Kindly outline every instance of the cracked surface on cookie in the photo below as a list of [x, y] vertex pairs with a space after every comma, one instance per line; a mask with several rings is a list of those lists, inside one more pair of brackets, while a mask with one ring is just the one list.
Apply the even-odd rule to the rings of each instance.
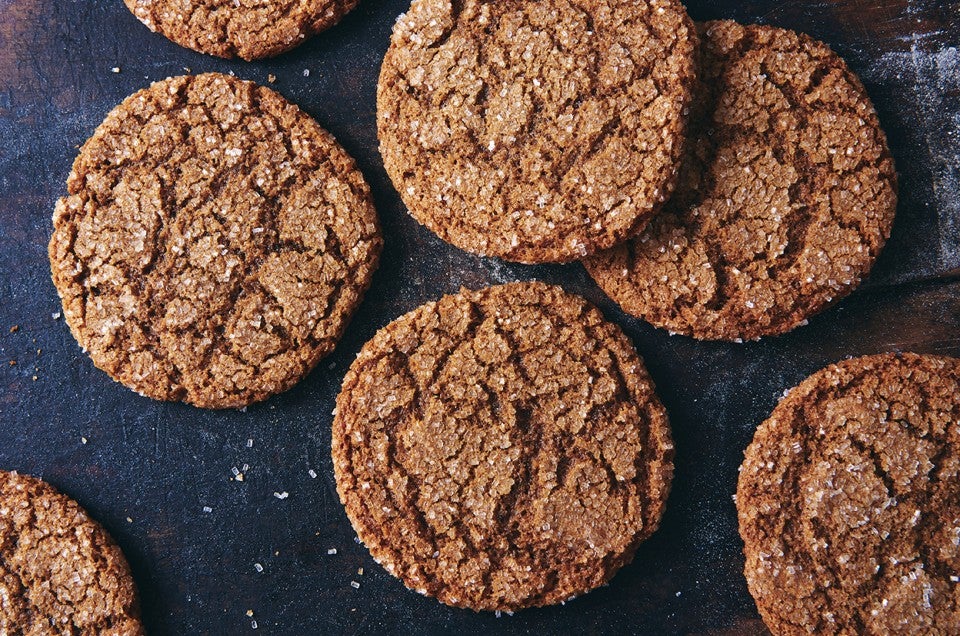
[[854, 289], [869, 270], [890, 233], [896, 206], [896, 180], [893, 163], [877, 116], [860, 82], [826, 45], [790, 31], [763, 26], [744, 26], [727, 21], [701, 24], [701, 82], [695, 94], [690, 139], [675, 197], [634, 240], [584, 261], [593, 278], [626, 311], [672, 331], [704, 339], [749, 339], [786, 332]]
[[57, 203], [49, 249], [53, 275], [70, 329], [97, 366], [125, 385], [155, 399], [185, 401], [208, 408], [240, 407], [291, 387], [334, 347], [370, 281], [382, 243], [368, 187], [351, 158], [321, 126], [275, 92], [228, 76], [210, 74], [167, 79], [131, 96], [114, 110], [81, 150], [67, 183], [70, 195]]
[[75, 502], [57, 492], [49, 485], [32, 477], [0, 471], [0, 633], [11, 636], [46, 636], [53, 633], [81, 636], [139, 636], [143, 634], [135, 588], [129, 568], [120, 550], [99, 524], [91, 520]]
[[793, 389], [759, 428], [743, 462], [737, 493], [740, 531], [745, 543], [747, 582], [765, 622], [774, 634], [956, 634], [960, 628], [960, 474], [960, 360], [930, 356], [885, 354], [849, 360], [820, 371]]
[[153, 31], [159, 32], [179, 45], [204, 53], [226, 58], [239, 57], [246, 60], [260, 59], [277, 55], [298, 46], [304, 39], [334, 25], [357, 4], [356, 0], [124, 0], [127, 6], [141, 22]]
[[658, 526], [671, 481], [673, 448], [667, 419], [640, 358], [622, 332], [582, 299], [541, 283], [518, 283], [445, 297], [415, 310], [385, 327], [365, 346], [344, 380], [333, 429], [333, 452], [338, 491], [355, 528], [375, 559], [410, 587], [450, 605], [483, 610], [509, 610], [558, 603], [603, 584], [632, 557], [637, 545]]
[[674, 188], [695, 69], [695, 32], [681, 5], [671, 0], [644, 2], [601, 0], [544, 0], [524, 3], [474, 0], [415, 0], [395, 28], [378, 83], [378, 130], [385, 167], [412, 216], [443, 239], [467, 251], [523, 262], [570, 261], [615, 244], [642, 228]]

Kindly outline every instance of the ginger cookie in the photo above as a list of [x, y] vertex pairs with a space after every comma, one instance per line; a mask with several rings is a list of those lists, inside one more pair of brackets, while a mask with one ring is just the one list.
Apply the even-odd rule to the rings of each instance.
[[701, 25], [701, 81], [695, 96], [688, 148], [676, 193], [663, 211], [633, 240], [584, 261], [592, 277], [625, 311], [671, 331], [708, 340], [751, 339], [788, 332], [836, 300], [848, 295], [868, 272], [889, 235], [896, 207], [896, 174], [885, 136], [864, 88], [842, 60], [825, 45], [801, 34], [766, 26], [744, 26], [723, 20]]
[[141, 636], [143, 632], [135, 585], [128, 565], [120, 549], [102, 527], [90, 518], [78, 504], [41, 480], [0, 470], [0, 635], [45, 636], [52, 634], [70, 634], [78, 636]]
[[175, 43], [199, 52], [225, 58], [241, 58], [248, 61], [275, 56], [294, 48], [306, 39], [334, 25], [357, 4], [357, 0], [276, 0], [251, 2], [232, 0], [206, 0], [199, 2], [188, 0], [123, 0], [131, 12], [152, 31], [160, 33]]
[[819, 371], [789, 392], [758, 430], [744, 457], [737, 492], [740, 532], [745, 543], [747, 583], [764, 620], [774, 634], [960, 634], [960, 392], [960, 359], [909, 354], [885, 354], [848, 360]]
[[385, 168], [413, 217], [446, 241], [470, 252], [527, 263], [572, 261], [619, 242], [641, 230], [672, 190], [679, 166], [689, 104], [695, 76], [696, 31], [679, 1], [655, 0], [649, 2], [541, 0], [520, 3], [486, 0], [414, 0], [408, 13], [398, 19], [382, 68], [377, 93], [378, 131]]
[[516, 283], [444, 297], [406, 314], [382, 329], [366, 344], [345, 377], [334, 420], [332, 449], [338, 492], [354, 527], [374, 558], [409, 587], [456, 607], [507, 611], [562, 602], [606, 583], [659, 524], [671, 482], [673, 449], [667, 417], [640, 358], [622, 332], [583, 299], [541, 283]]
[[181, 400], [206, 408], [241, 407], [290, 388], [332, 350], [371, 280], [382, 242], [368, 186], [349, 155], [314, 120], [271, 90], [222, 74], [169, 78], [135, 94], [111, 112], [80, 152], [67, 182], [69, 195], [57, 202], [49, 251], [53, 275], [71, 331], [99, 368], [132, 389], [158, 400]]

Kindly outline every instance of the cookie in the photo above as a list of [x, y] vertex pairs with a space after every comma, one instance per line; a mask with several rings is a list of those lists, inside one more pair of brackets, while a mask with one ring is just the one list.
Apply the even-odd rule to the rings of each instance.
[[136, 591], [129, 567], [120, 549], [102, 527], [90, 518], [78, 504], [39, 479], [0, 470], [0, 634], [43, 636], [50, 634], [70, 634], [78, 636], [139, 636], [143, 633]]
[[885, 136], [864, 88], [842, 60], [825, 45], [801, 34], [766, 26], [744, 26], [725, 20], [701, 25], [701, 82], [695, 96], [688, 148], [675, 197], [635, 239], [584, 261], [598, 285], [626, 311], [670, 331], [708, 340], [738, 340], [785, 333], [852, 291], [868, 272], [889, 235], [896, 207], [896, 176]]
[[69, 195], [57, 202], [49, 251], [53, 277], [71, 331], [99, 368], [132, 389], [158, 400], [181, 400], [206, 408], [241, 407], [290, 388], [332, 350], [370, 282], [382, 243], [369, 189], [350, 156], [315, 121], [271, 90], [222, 74], [169, 78], [135, 94], [113, 110], [81, 150], [67, 182]]
[[960, 360], [933, 356], [884, 354], [848, 360], [819, 371], [789, 392], [758, 430], [744, 457], [737, 492], [740, 531], [745, 544], [747, 583], [764, 620], [774, 634], [960, 634], [960, 382]]
[[408, 13], [398, 19], [382, 68], [377, 91], [378, 131], [385, 168], [413, 217], [446, 241], [470, 252], [526, 263], [571, 261], [619, 242], [641, 230], [672, 190], [678, 169], [688, 107], [695, 78], [695, 31], [681, 4], [673, 0], [644, 2], [543, 0], [519, 3], [487, 0], [414, 0]]
[[357, 0], [276, 0], [251, 2], [234, 0], [206, 0], [199, 2], [188, 0], [123, 0], [131, 12], [152, 31], [158, 32], [179, 45], [204, 53], [224, 58], [241, 58], [248, 61], [275, 56], [294, 48], [306, 39], [334, 25], [357, 4]]
[[357, 534], [380, 564], [411, 588], [452, 606], [507, 611], [562, 602], [606, 583], [633, 555], [638, 544], [657, 529], [671, 484], [673, 447], [666, 414], [640, 359], [623, 333], [583, 299], [541, 283], [516, 283], [442, 297], [393, 321], [366, 344], [346, 375], [333, 424], [333, 456], [338, 492]]

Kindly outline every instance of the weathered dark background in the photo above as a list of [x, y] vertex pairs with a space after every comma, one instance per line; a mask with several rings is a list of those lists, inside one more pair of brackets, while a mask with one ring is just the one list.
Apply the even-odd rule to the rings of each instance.
[[[374, 86], [393, 22], [408, 0], [366, 0], [337, 27], [278, 59], [257, 63], [228, 63], [180, 48], [141, 26], [119, 0], [0, 0], [0, 467], [40, 475], [75, 498], [109, 529], [129, 557], [142, 595], [146, 625], [152, 634], [239, 634], [251, 632], [250, 609], [261, 633], [552, 633], [751, 634], [764, 632], [743, 581], [741, 548], [731, 499], [743, 450], [782, 392], [819, 368], [847, 356], [903, 350], [960, 355], [960, 50], [960, 4], [916, 0], [689, 2], [694, 19], [728, 17], [803, 30], [831, 44], [863, 78], [888, 132], [901, 177], [901, 202], [893, 236], [869, 284], [793, 334], [743, 345], [700, 343], [661, 331], [623, 314], [595, 288], [579, 265], [535, 268], [476, 258], [442, 243], [407, 216], [382, 168], [375, 137]], [[336, 497], [329, 451], [331, 407], [347, 364], [376, 329], [422, 302], [459, 289], [534, 277], [557, 283], [594, 301], [630, 335], [647, 362], [670, 413], [677, 443], [676, 480], [662, 528], [608, 586], [566, 605], [501, 617], [451, 609], [407, 591], [372, 561], [355, 537]], [[366, 300], [334, 355], [292, 391], [242, 412], [211, 412], [143, 399], [96, 370], [68, 333], [50, 277], [46, 253], [52, 210], [77, 149], [111, 108], [130, 93], [189, 67], [194, 72], [219, 70], [262, 83], [275, 74], [273, 87], [318, 119], [354, 155], [373, 186], [387, 241], [383, 262]], [[244, 482], [231, 480], [233, 466], [244, 471]]]

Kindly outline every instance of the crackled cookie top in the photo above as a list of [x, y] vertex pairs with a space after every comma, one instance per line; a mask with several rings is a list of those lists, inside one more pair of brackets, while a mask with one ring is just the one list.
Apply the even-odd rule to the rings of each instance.
[[296, 47], [308, 37], [322, 31], [336, 23], [357, 4], [357, 0], [123, 0], [137, 18], [153, 31], [159, 32], [179, 45], [204, 53], [226, 58], [238, 57], [247, 60], [271, 57]]
[[726, 21], [701, 25], [701, 82], [695, 94], [690, 140], [675, 197], [635, 239], [585, 261], [588, 269], [599, 285], [628, 312], [669, 330], [703, 339], [750, 339], [787, 332], [833, 301], [850, 293], [868, 272], [890, 232], [896, 206], [895, 168], [874, 110], [860, 82], [827, 46], [795, 32], [764, 26], [743, 26]]
[[0, 471], [0, 634], [12, 636], [47, 636], [51, 634], [74, 634], [78, 636], [139, 636], [143, 634], [135, 586], [127, 563], [120, 550], [99, 524], [94, 521], [73, 501], [36, 478]]
[[672, 445], [667, 418], [640, 359], [622, 332], [582, 299], [541, 283], [517, 283], [443, 297], [390, 323], [366, 344], [346, 375], [333, 426], [333, 455], [338, 491], [356, 531], [376, 560], [410, 587], [450, 605], [483, 610], [508, 610], [557, 603], [605, 583], [632, 556], [638, 543], [650, 535], [659, 524], [672, 474]]
[[240, 407], [291, 387], [334, 347], [368, 285], [379, 254], [381, 239], [368, 187], [349, 155], [313, 120], [273, 91], [222, 74], [169, 78], [135, 94], [111, 112], [79, 154], [67, 183], [70, 195], [58, 201], [49, 251], [53, 275], [70, 329], [97, 366], [125, 385], [156, 399], [185, 401], [209, 408]]
[[743, 462], [737, 493], [740, 531], [745, 543], [747, 582], [764, 620], [774, 634], [960, 634], [960, 382], [960, 360], [910, 354], [888, 354], [848, 360], [818, 372], [790, 392], [758, 430]]
[[523, 262], [570, 261], [615, 244], [642, 228], [672, 190], [679, 162], [691, 89], [695, 76], [695, 32], [681, 5], [673, 0], [636, 1], [596, 0], [483, 1], [414, 0], [409, 11], [397, 21], [378, 84], [378, 130], [385, 167], [412, 215], [441, 238], [467, 251]]

